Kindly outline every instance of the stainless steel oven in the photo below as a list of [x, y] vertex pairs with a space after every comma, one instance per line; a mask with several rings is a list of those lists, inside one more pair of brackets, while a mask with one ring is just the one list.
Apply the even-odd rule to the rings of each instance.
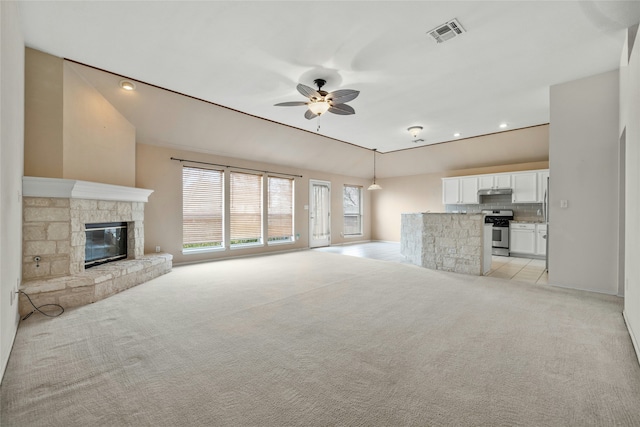
[[481, 212], [485, 214], [485, 223], [492, 223], [492, 255], [510, 256], [509, 247], [509, 221], [514, 219], [513, 210], [484, 210]]

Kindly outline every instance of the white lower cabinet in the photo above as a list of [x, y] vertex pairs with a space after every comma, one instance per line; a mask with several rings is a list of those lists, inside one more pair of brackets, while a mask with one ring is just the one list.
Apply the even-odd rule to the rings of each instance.
[[546, 233], [547, 228], [546, 224], [530, 223], [516, 223], [510, 223], [510, 252], [516, 255], [527, 255], [546, 256]]
[[546, 246], [547, 226], [544, 224], [536, 224], [536, 250], [535, 255], [546, 255]]
[[510, 240], [509, 249], [511, 253], [536, 255], [536, 224], [512, 223], [510, 226]]

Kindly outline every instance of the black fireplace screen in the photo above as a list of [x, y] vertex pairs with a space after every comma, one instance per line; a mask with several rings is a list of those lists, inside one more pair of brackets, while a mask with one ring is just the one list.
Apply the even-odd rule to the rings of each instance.
[[85, 268], [88, 268], [105, 263], [127, 258], [127, 222], [117, 222], [112, 223], [86, 224]]

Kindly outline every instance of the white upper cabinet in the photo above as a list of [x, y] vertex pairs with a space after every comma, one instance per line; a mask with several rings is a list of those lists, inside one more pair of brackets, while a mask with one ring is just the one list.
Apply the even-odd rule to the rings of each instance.
[[468, 178], [460, 178], [460, 203], [465, 204], [479, 204], [478, 195], [478, 177], [470, 177]]
[[443, 186], [443, 204], [478, 204], [478, 177], [464, 177], [460, 178], [442, 178]]
[[511, 182], [511, 174], [500, 174], [498, 175], [494, 175], [494, 181], [496, 188], [510, 188], [512, 187]]
[[542, 203], [544, 200], [545, 194], [547, 190], [548, 181], [547, 178], [549, 178], [549, 172], [550, 171], [546, 170], [544, 171], [540, 171], [537, 173], [538, 177], [538, 202]]
[[442, 196], [443, 204], [479, 204], [478, 190], [501, 188], [499, 189], [512, 188], [512, 203], [542, 203], [549, 175], [549, 170], [534, 170], [529, 171], [456, 177], [442, 178]]
[[460, 197], [459, 178], [443, 178], [443, 204], [456, 204], [460, 203]]
[[511, 174], [512, 186], [513, 191], [512, 196], [512, 203], [534, 203], [538, 202], [538, 192], [537, 190], [538, 176], [537, 172], [523, 172], [521, 173]]
[[478, 188], [481, 189], [509, 188], [511, 188], [511, 174], [492, 174], [488, 175], [482, 175], [478, 176], [478, 180], [479, 184]]
[[483, 175], [478, 177], [479, 184], [479, 188], [482, 189], [490, 189], [495, 188], [494, 179], [494, 175]]

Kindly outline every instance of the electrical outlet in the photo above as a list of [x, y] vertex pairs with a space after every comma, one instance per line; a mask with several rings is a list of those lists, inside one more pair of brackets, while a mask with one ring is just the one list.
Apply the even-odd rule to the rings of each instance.
[[155, 249], [156, 253], [159, 253], [161, 251], [161, 247], [160, 246], [156, 246]]

